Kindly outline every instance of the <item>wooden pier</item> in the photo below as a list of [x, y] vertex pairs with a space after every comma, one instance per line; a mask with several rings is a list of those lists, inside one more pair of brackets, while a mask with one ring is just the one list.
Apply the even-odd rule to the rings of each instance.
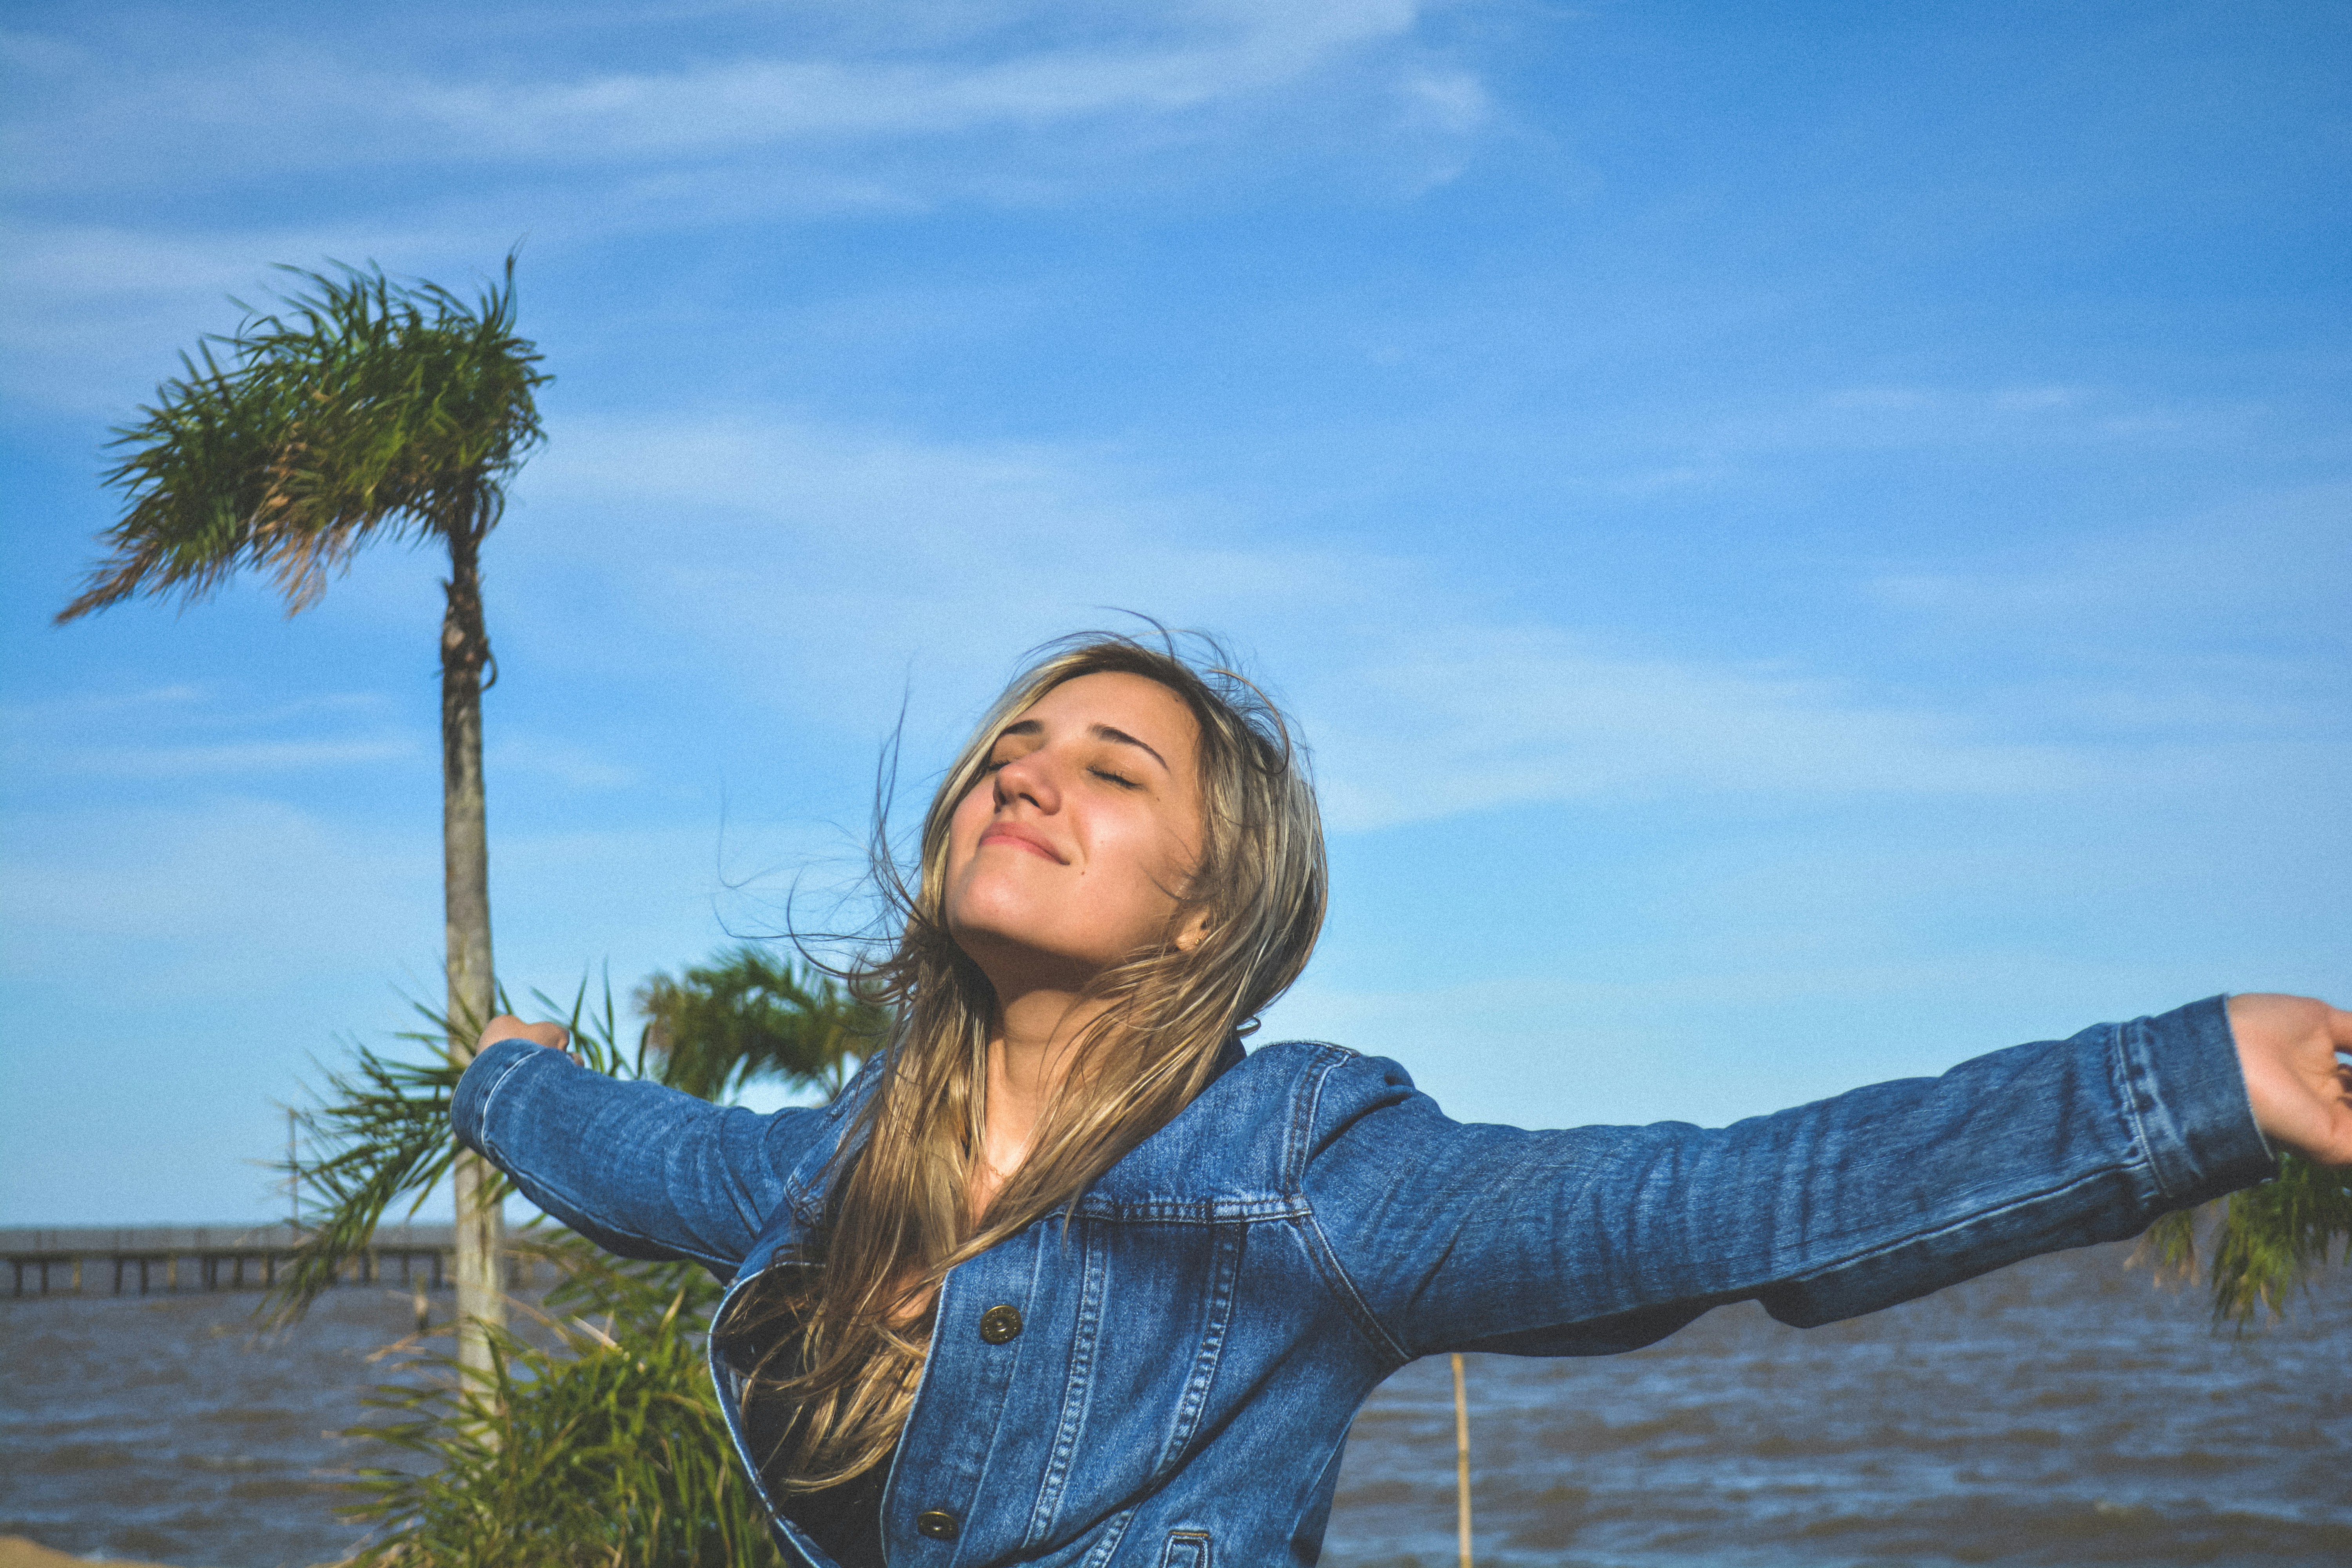
[[[63, 1294], [81, 1295], [262, 1289], [275, 1284], [277, 1272], [291, 1261], [302, 1240], [289, 1226], [235, 1230], [226, 1227], [13, 1230], [0, 1233], [0, 1258], [8, 1267], [13, 1296]], [[454, 1239], [451, 1226], [383, 1226], [372, 1245], [347, 1262], [336, 1283], [373, 1284], [430, 1291], [443, 1289], [454, 1268]], [[507, 1261], [510, 1289], [533, 1281], [535, 1258], [510, 1256]]]

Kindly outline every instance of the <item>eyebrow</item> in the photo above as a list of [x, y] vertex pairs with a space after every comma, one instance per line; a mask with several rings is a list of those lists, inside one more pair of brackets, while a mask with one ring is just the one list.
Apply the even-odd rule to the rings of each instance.
[[[1137, 748], [1150, 755], [1172, 777], [1173, 770], [1157, 750], [1139, 738], [1108, 725], [1096, 723], [1088, 727], [1088, 732], [1099, 739]], [[1015, 736], [1043, 735], [1044, 728], [1041, 722], [1033, 719], [1024, 719], [1008, 725], [1000, 732], [999, 740]]]

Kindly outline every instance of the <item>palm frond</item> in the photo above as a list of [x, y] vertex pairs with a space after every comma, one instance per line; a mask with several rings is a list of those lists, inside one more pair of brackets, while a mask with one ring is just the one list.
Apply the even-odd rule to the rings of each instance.
[[275, 1327], [297, 1321], [366, 1247], [385, 1215], [405, 1196], [411, 1216], [449, 1170], [456, 1150], [448, 1135], [447, 1109], [460, 1069], [444, 1060], [419, 1064], [392, 1059], [355, 1043], [352, 1066], [327, 1076], [323, 1103], [298, 1113], [310, 1148], [326, 1152], [306, 1162], [299, 1156], [291, 1172], [306, 1218], [304, 1240], [265, 1299], [263, 1316]]
[[488, 1372], [471, 1374], [447, 1355], [418, 1356], [406, 1364], [412, 1380], [381, 1386], [368, 1404], [389, 1418], [346, 1432], [413, 1456], [415, 1467], [369, 1466], [352, 1485], [359, 1498], [341, 1511], [379, 1531], [350, 1562], [356, 1568], [478, 1568], [487, 1564], [690, 1564], [697, 1568], [768, 1568], [778, 1561], [748, 1484], [738, 1472], [696, 1331], [719, 1289], [698, 1268], [621, 1263], [565, 1232], [537, 1226], [523, 1234], [565, 1271], [537, 1315], [556, 1343], [546, 1349], [499, 1330]]
[[[677, 980], [658, 973], [639, 988], [636, 1000], [651, 1019], [633, 1052], [621, 1047], [618, 1006], [608, 972], [593, 995], [586, 975], [568, 1003], [534, 991], [543, 1013], [566, 1019], [573, 1055], [593, 1069], [618, 1078], [648, 1078], [707, 1099], [724, 1099], [761, 1078], [837, 1090], [850, 1068], [886, 1037], [887, 1012], [851, 997], [831, 981], [745, 947], [723, 952]], [[378, 1225], [403, 1205], [412, 1216], [451, 1167], [448, 1109], [461, 1069], [447, 1060], [446, 1041], [478, 1037], [479, 1022], [450, 1019], [428, 1004], [411, 1003], [425, 1027], [399, 1035], [393, 1055], [352, 1043], [347, 1065], [327, 1072], [311, 1105], [296, 1111], [302, 1134], [288, 1174], [295, 1184], [305, 1239], [260, 1306], [265, 1321], [279, 1325], [298, 1321], [369, 1246]], [[484, 1201], [499, 1202], [510, 1189], [503, 1177], [493, 1177]]]
[[[426, 1058], [407, 1061], [352, 1043], [350, 1066], [328, 1072], [315, 1103], [296, 1112], [303, 1134], [287, 1173], [295, 1185], [305, 1236], [287, 1268], [266, 1294], [258, 1312], [273, 1327], [297, 1321], [368, 1247], [383, 1217], [405, 1199], [407, 1215], [414, 1215], [450, 1168], [455, 1153], [448, 1125], [449, 1103], [463, 1068], [447, 1059], [446, 1041], [478, 1035], [479, 1025], [453, 1030], [449, 1018], [425, 1003], [410, 1004], [427, 1027], [394, 1037]], [[609, 981], [604, 988], [602, 1016], [590, 1011], [584, 977], [568, 1017], [576, 1055], [603, 1071], [625, 1074], [623, 1054], [615, 1044], [616, 1015]], [[482, 1196], [488, 1204], [502, 1201], [511, 1185], [495, 1172]]]
[[635, 1005], [648, 1019], [640, 1045], [648, 1058], [648, 1076], [707, 1099], [726, 1099], [754, 1079], [768, 1078], [836, 1092], [855, 1067], [886, 1040], [892, 1020], [887, 1010], [858, 997], [814, 968], [780, 959], [748, 942], [719, 952], [702, 965], [686, 968], [678, 977], [656, 973], [635, 992]]
[[129, 501], [124, 516], [99, 537], [110, 551], [58, 619], [68, 621], [138, 595], [201, 600], [246, 566], [271, 572], [291, 615], [308, 607], [370, 539], [484, 533], [499, 520], [506, 481], [543, 435], [533, 395], [547, 380], [534, 345], [514, 334], [514, 256], [508, 256], [503, 279], [470, 304], [433, 283], [395, 284], [378, 268], [291, 272], [309, 285], [268, 314], [250, 315], [236, 332], [207, 339], [111, 444], [124, 452], [103, 478]]
[[2216, 1331], [2226, 1325], [2242, 1334], [2265, 1316], [2284, 1316], [2291, 1300], [2334, 1261], [2342, 1261], [2352, 1232], [2352, 1172], [2329, 1169], [2290, 1152], [2282, 1154], [2276, 1177], [2194, 1210], [2165, 1215], [2146, 1231], [2132, 1261], [2152, 1268], [2159, 1279], [2184, 1283], [2196, 1278], [2203, 1258]]

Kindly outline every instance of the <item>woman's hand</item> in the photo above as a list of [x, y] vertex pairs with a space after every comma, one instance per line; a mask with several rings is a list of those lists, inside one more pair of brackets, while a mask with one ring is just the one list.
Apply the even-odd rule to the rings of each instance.
[[2273, 994], [2244, 994], [2230, 997], [2227, 1009], [2256, 1121], [2268, 1139], [2326, 1166], [2352, 1165], [2352, 1068], [2337, 1059], [2337, 1052], [2352, 1052], [2352, 1015], [2313, 998]]
[[491, 1019], [478, 1040], [477, 1050], [500, 1040], [518, 1038], [529, 1039], [544, 1047], [568, 1051], [569, 1034], [562, 1026], [551, 1022], [527, 1024], [513, 1016], [500, 1015]]

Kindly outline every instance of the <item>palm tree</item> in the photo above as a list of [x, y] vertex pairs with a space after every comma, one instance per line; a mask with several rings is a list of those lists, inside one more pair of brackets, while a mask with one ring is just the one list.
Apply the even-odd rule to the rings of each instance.
[[[367, 1402], [392, 1418], [344, 1433], [393, 1447], [421, 1464], [365, 1466], [349, 1486], [347, 1512], [375, 1526], [376, 1535], [349, 1560], [357, 1568], [445, 1563], [692, 1563], [713, 1568], [772, 1568], [775, 1560], [756, 1500], [728, 1458], [719, 1393], [704, 1368], [700, 1332], [721, 1288], [698, 1264], [624, 1262], [542, 1221], [518, 1236], [515, 1252], [553, 1265], [559, 1282], [531, 1312], [542, 1331], [528, 1341], [494, 1330], [499, 1354], [478, 1375], [409, 1377]], [[836, 1093], [854, 1064], [882, 1046], [894, 1020], [813, 969], [737, 946], [673, 976], [656, 973], [635, 994], [650, 1019], [633, 1055], [621, 1044], [620, 1015], [608, 982], [595, 1007], [584, 978], [568, 1010], [574, 1055], [591, 1069], [722, 1099], [759, 1083]], [[456, 1067], [390, 1058], [359, 1046], [303, 1116], [306, 1156], [289, 1163], [311, 1201], [314, 1232], [296, 1268], [278, 1273], [263, 1312], [280, 1323], [300, 1317], [396, 1203], [422, 1201], [451, 1158], [446, 1134]], [[437, 1373], [448, 1359], [427, 1354], [408, 1369]], [[546, 1016], [564, 1016], [563, 1002], [537, 994]], [[432, 1036], [447, 1031], [427, 1006]]]
[[675, 977], [657, 972], [638, 987], [633, 1000], [646, 1019], [640, 1049], [657, 1080], [708, 1100], [729, 1100], [753, 1080], [764, 1079], [837, 1095], [852, 1070], [888, 1033], [887, 1011], [846, 991], [815, 968], [779, 959], [760, 946], [743, 942]]
[[[496, 676], [479, 596], [479, 548], [503, 512], [506, 482], [543, 436], [533, 392], [546, 382], [534, 344], [514, 334], [514, 255], [508, 255], [503, 278], [470, 305], [436, 284], [395, 285], [380, 269], [337, 266], [336, 276], [294, 270], [311, 289], [283, 299], [280, 311], [250, 316], [234, 335], [208, 338], [112, 444], [126, 453], [104, 479], [129, 500], [128, 511], [99, 537], [110, 550], [57, 620], [68, 622], [137, 595], [203, 600], [246, 566], [269, 570], [291, 616], [314, 604], [362, 545], [374, 540], [437, 541], [450, 555], [441, 639], [447, 1050], [459, 1066], [494, 1009], [479, 695]], [[461, 1360], [488, 1365], [487, 1327], [504, 1322], [499, 1210], [482, 1200], [492, 1173], [478, 1157], [461, 1153], [454, 1168], [460, 1237], [457, 1262]]]

